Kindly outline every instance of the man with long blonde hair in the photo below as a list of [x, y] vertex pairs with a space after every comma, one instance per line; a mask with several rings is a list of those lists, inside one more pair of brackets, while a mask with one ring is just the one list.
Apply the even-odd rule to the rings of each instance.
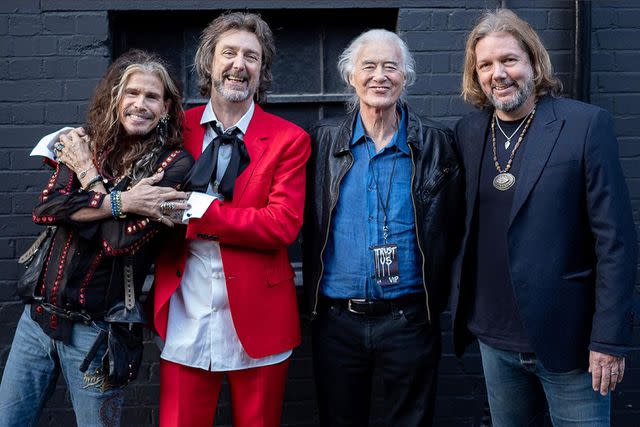
[[467, 39], [462, 94], [465, 100], [481, 110], [459, 120], [455, 132], [466, 174], [466, 233], [456, 267], [458, 282], [452, 292], [452, 314], [456, 352], [461, 353], [474, 335], [479, 341], [493, 425], [497, 427], [528, 426], [543, 418], [546, 400], [553, 425], [605, 426], [610, 424], [610, 393], [623, 378], [631, 340], [633, 291], [637, 256], [637, 243], [627, 188], [621, 169], [611, 115], [598, 107], [559, 97], [561, 86], [553, 71], [547, 51], [535, 31], [512, 11], [502, 9], [484, 14]]

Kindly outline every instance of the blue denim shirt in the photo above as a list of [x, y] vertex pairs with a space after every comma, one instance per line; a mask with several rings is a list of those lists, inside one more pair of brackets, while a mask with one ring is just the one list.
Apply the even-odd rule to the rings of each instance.
[[[357, 118], [350, 147], [355, 162], [341, 182], [338, 202], [333, 212], [330, 233], [324, 255], [324, 271], [320, 285], [322, 294], [332, 298], [355, 298], [388, 299], [422, 291], [421, 260], [417, 244], [411, 189], [412, 164], [407, 139], [407, 114], [403, 110], [399, 126], [389, 144], [377, 153], [372, 139], [365, 135], [360, 114]], [[386, 242], [398, 244], [398, 251], [400, 282], [391, 285], [379, 286], [374, 279], [374, 262], [370, 246], [383, 244], [383, 212], [376, 190], [376, 175], [379, 184], [382, 200], [386, 201], [393, 161], [397, 157], [387, 212], [387, 224], [390, 232]]]

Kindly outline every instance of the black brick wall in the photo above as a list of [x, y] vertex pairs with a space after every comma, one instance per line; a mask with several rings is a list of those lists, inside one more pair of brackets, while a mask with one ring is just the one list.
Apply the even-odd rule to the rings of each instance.
[[[142, 2], [95, 0], [3, 0], [0, 4], [0, 328], [0, 367], [4, 367], [21, 307], [15, 298], [16, 258], [38, 232], [29, 215], [37, 195], [49, 175], [39, 162], [28, 157], [29, 150], [41, 136], [64, 125], [82, 123], [92, 91], [110, 61], [109, 12], [120, 10], [188, 10], [213, 9], [212, 2], [201, 0], [149, 0]], [[539, 31], [568, 93], [572, 91], [574, 68], [574, 2], [564, 0], [458, 1], [432, 0], [384, 1], [384, 7], [398, 8], [398, 31], [407, 41], [416, 58], [418, 77], [409, 94], [410, 104], [422, 114], [441, 120], [450, 125], [471, 109], [458, 98], [465, 34], [484, 8], [494, 8], [501, 2], [514, 9]], [[613, 113], [620, 144], [620, 156], [631, 194], [636, 224], [640, 222], [640, 3], [633, 0], [601, 0], [592, 2], [591, 67], [591, 101]], [[479, 356], [474, 348], [460, 361], [453, 356], [450, 335], [450, 320], [446, 312], [443, 316], [444, 345], [437, 410], [436, 426], [480, 426], [482, 420], [485, 393]], [[290, 371], [282, 424], [292, 426], [314, 426], [317, 421], [311, 367], [309, 338], [306, 332], [301, 348], [297, 350]], [[140, 378], [128, 387], [124, 421], [127, 426], [157, 425], [158, 376], [158, 351], [149, 339]], [[623, 384], [614, 394], [614, 426], [637, 426], [640, 413], [640, 352], [631, 355]], [[381, 7], [379, 1], [223, 1], [215, 2], [219, 9], [247, 7], [251, 9], [302, 8]], [[40, 426], [73, 426], [74, 420], [64, 385], [60, 383], [43, 413]], [[219, 408], [221, 424], [230, 423], [227, 389], [223, 393]], [[373, 410], [376, 420], [381, 416], [379, 404]], [[308, 333], [308, 320], [302, 317], [303, 329]]]

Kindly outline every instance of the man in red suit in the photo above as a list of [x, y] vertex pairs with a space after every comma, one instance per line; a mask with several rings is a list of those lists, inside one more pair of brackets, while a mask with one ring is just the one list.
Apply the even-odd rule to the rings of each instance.
[[189, 179], [193, 190], [186, 235], [175, 240], [157, 260], [154, 301], [154, 321], [157, 332], [165, 341], [160, 364], [160, 426], [212, 426], [222, 379], [225, 373], [230, 386], [234, 426], [279, 426], [286, 373], [292, 349], [301, 342], [293, 270], [288, 259], [287, 248], [297, 236], [302, 223], [305, 181], [305, 165], [310, 153], [309, 137], [302, 129], [280, 118], [266, 113], [255, 103], [263, 100], [271, 80], [271, 67], [274, 50], [273, 36], [267, 24], [257, 15], [237, 12], [221, 15], [203, 31], [195, 60], [202, 94], [210, 98], [208, 104], [185, 112], [184, 146], [197, 160]]

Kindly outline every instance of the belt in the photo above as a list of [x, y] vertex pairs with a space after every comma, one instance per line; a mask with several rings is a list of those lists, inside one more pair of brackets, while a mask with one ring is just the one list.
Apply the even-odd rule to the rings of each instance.
[[44, 302], [39, 304], [43, 309], [47, 312], [71, 321], [76, 322], [80, 321], [86, 324], [90, 324], [92, 320], [91, 315], [85, 312], [80, 312], [69, 310], [67, 310], [49, 303]]
[[422, 305], [426, 304], [425, 293], [414, 293], [405, 295], [392, 299], [362, 299], [358, 298], [342, 299], [337, 299], [325, 297], [322, 298], [323, 305], [328, 306], [340, 307], [352, 313], [360, 315], [367, 315], [378, 316], [388, 314], [395, 310], [417, 304]]

